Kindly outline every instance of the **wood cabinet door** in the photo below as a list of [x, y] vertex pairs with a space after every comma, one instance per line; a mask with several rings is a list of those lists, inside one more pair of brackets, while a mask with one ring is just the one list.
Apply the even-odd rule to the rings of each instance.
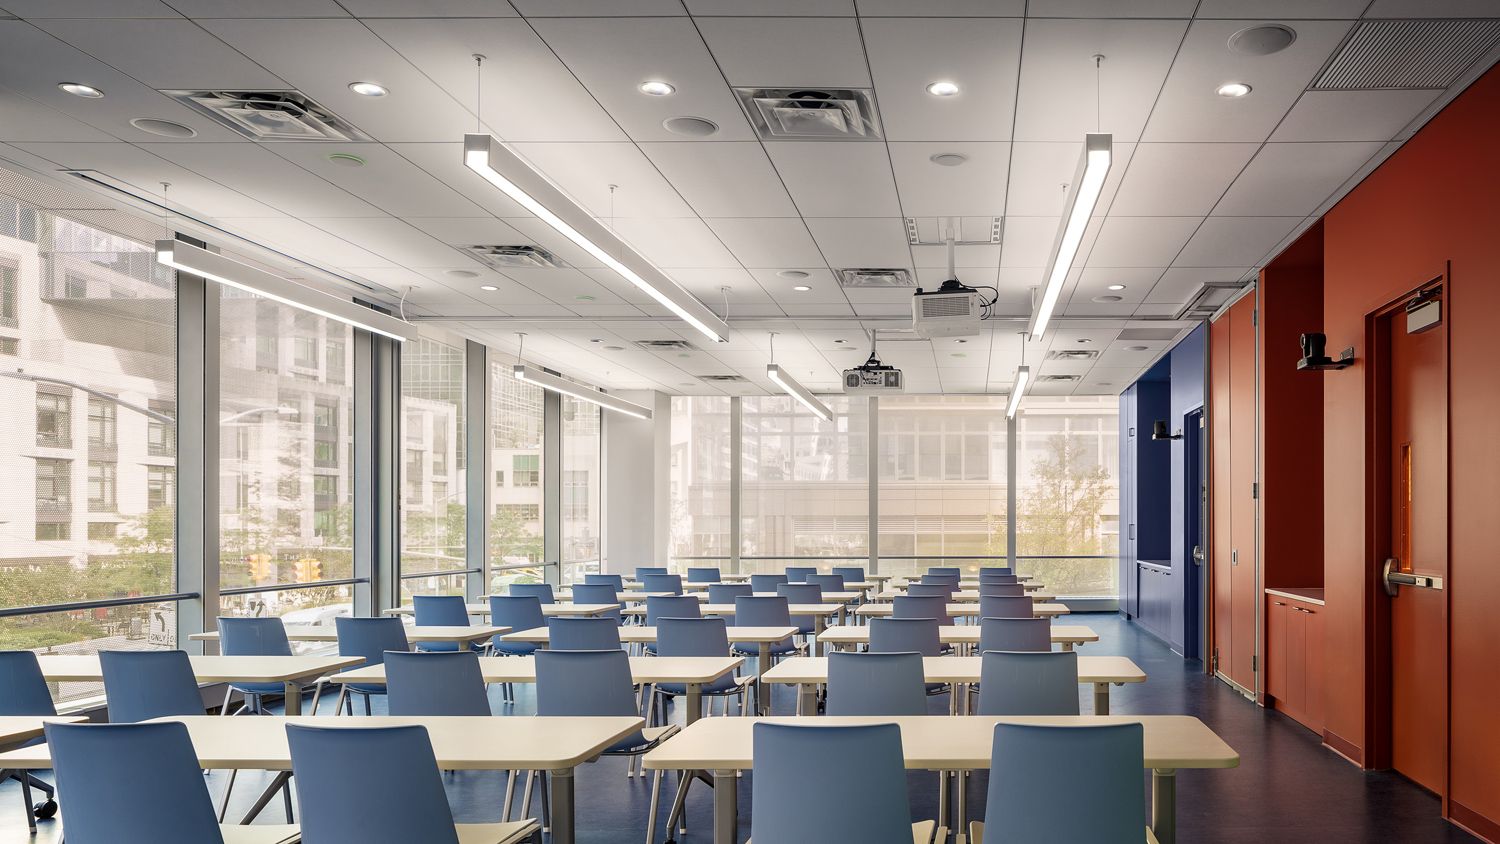
[[1287, 617], [1289, 613], [1287, 601], [1275, 596], [1268, 596], [1267, 608], [1268, 656], [1266, 693], [1274, 698], [1276, 707], [1282, 709], [1282, 700], [1287, 694], [1286, 658], [1287, 638]]
[[1306, 666], [1306, 625], [1307, 611], [1302, 607], [1289, 604], [1287, 610], [1285, 648], [1287, 701], [1290, 706], [1287, 714], [1306, 724], [1307, 677]]
[[1308, 605], [1303, 612], [1305, 625], [1305, 680], [1306, 698], [1304, 707], [1306, 714], [1305, 724], [1321, 734], [1325, 722], [1324, 689], [1326, 682], [1324, 674], [1323, 606]]

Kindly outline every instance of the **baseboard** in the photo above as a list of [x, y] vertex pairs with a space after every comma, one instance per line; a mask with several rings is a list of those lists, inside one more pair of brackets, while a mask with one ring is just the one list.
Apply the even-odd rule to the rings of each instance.
[[1363, 760], [1364, 756], [1362, 748], [1354, 743], [1347, 740], [1326, 729], [1322, 731], [1324, 744], [1336, 753], [1358, 767], [1364, 768]]
[[1464, 806], [1456, 801], [1449, 798], [1449, 820], [1471, 833], [1492, 844], [1500, 843], [1500, 823]]

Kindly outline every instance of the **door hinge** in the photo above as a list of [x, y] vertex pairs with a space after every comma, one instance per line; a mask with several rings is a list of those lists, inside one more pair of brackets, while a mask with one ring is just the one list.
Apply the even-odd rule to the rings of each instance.
[[1258, 325], [1258, 309], [1252, 309], [1252, 325]]
[[1212, 657], [1213, 667], [1214, 670], [1217, 671], [1219, 666], [1219, 648], [1216, 646], [1213, 651]]
[[1252, 499], [1258, 499], [1258, 482], [1253, 482], [1252, 485], [1251, 495]]
[[1258, 670], [1258, 655], [1252, 655], [1252, 673], [1256, 673]]

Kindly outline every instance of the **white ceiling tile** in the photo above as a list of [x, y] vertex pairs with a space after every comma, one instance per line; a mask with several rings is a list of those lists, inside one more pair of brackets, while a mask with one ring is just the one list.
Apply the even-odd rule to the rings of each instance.
[[527, 237], [502, 220], [486, 217], [444, 218], [421, 217], [407, 219], [412, 226], [445, 243], [457, 245], [528, 245]]
[[405, 221], [392, 218], [329, 218], [325, 219], [307, 218], [306, 222], [400, 265], [410, 267], [450, 267], [464, 263], [465, 258], [452, 247], [408, 225]]
[[[628, 143], [528, 143], [513, 145], [517, 152], [567, 193], [590, 213], [601, 220], [641, 218], [696, 217], [694, 212], [635, 145]], [[611, 197], [610, 185], [618, 186]]]
[[106, 142], [114, 140], [113, 136], [49, 107], [40, 104], [7, 89], [0, 88], [0, 141], [13, 141], [82, 142], [97, 141]]
[[544, 17], [584, 16], [589, 17], [612, 16], [633, 16], [682, 15], [686, 13], [680, 0], [512, 0], [512, 4], [522, 15]]
[[[805, 268], [788, 268], [807, 273], [803, 278], [788, 278], [777, 275], [778, 269], [753, 269], [749, 271], [762, 288], [790, 313], [792, 305], [796, 303], [822, 304], [827, 303], [848, 303], [831, 270], [825, 267], [809, 267]], [[812, 288], [807, 291], [794, 291], [795, 286], [806, 286]]]
[[1494, 17], [1496, 12], [1493, 0], [1374, 0], [1364, 15], [1368, 18], [1425, 18]]
[[759, 142], [715, 142], [711, 143], [648, 143], [640, 145], [643, 152], [698, 214], [704, 217], [748, 216], [759, 217], [797, 217], [797, 210]]
[[[277, 145], [246, 143], [216, 144], [154, 144], [140, 144], [139, 148], [193, 170], [221, 184], [289, 215], [301, 217], [385, 217], [385, 211], [309, 173], [304, 168], [276, 156]], [[181, 196], [175, 183], [170, 193], [174, 200]]]
[[1198, 289], [1202, 284], [1210, 282], [1234, 282], [1244, 279], [1251, 271], [1251, 267], [1175, 267], [1167, 269], [1160, 279], [1150, 291], [1144, 300], [1146, 304], [1165, 304], [1180, 305], [1186, 302]]
[[[997, 270], [1003, 247], [1000, 244], [977, 244], [973, 245], [954, 245], [954, 266], [959, 269], [972, 270]], [[918, 268], [942, 269], [945, 273], [948, 262], [946, 245], [917, 244], [910, 247], [914, 262]], [[969, 277], [970, 273], [965, 273], [965, 278]]]
[[1230, 188], [1213, 212], [1217, 215], [1240, 216], [1285, 216], [1310, 213], [1380, 148], [1380, 143], [1274, 143], [1265, 145]]
[[1175, 266], [1190, 267], [1255, 266], [1267, 258], [1267, 252], [1275, 246], [1295, 227], [1303, 221], [1304, 217], [1208, 217], [1175, 261]]
[[171, 183], [170, 200], [172, 206], [212, 217], [281, 217], [282, 211], [225, 188], [221, 183], [205, 177], [192, 170], [133, 146], [117, 143], [38, 144], [18, 143], [16, 147], [51, 161], [63, 168], [95, 170], [131, 186], [141, 194], [159, 196], [162, 181]]
[[817, 266], [823, 262], [823, 258], [802, 220], [793, 218], [716, 218], [705, 221], [745, 268], [768, 268], [779, 269], [791, 267]]
[[803, 217], [899, 217], [902, 213], [885, 144], [864, 142], [780, 142], [766, 145], [772, 161]]
[[872, 86], [857, 21], [850, 18], [704, 18], [696, 21], [698, 27], [730, 85], [768, 88], [801, 87], [867, 88]]
[[170, 0], [171, 5], [185, 16], [192, 18], [318, 18], [347, 17], [349, 13], [334, 0], [259, 0], [249, 4], [233, 0]]
[[[1187, 25], [1185, 21], [1173, 20], [1028, 19], [1026, 26], [1015, 134], [1016, 140], [1081, 143], [1086, 132], [1112, 133], [1117, 141], [1131, 142], [1139, 139]], [[1106, 56], [1097, 70], [1092, 56], [1098, 54]]]
[[828, 264], [835, 269], [853, 267], [896, 268], [911, 266], [911, 258], [901, 218], [814, 218], [806, 221]]
[[739, 0], [683, 0], [689, 12], [696, 16], [726, 16], [747, 15], [770, 16], [851, 16], [855, 14], [854, 0], [758, 0], [753, 5]]
[[1025, 0], [856, 0], [858, 12], [863, 17], [906, 17], [925, 16], [948, 17], [1022, 17], [1025, 13]]
[[1186, 144], [1171, 143], [1148, 143], [1137, 145], [1119, 189], [1109, 207], [1110, 215], [1133, 216], [1204, 216], [1208, 213], [1256, 152], [1260, 145], [1252, 143]]
[[25, 18], [171, 18], [180, 17], [179, 13], [160, 0], [7, 0], [4, 8], [12, 14]]
[[638, 249], [657, 266], [664, 268], [689, 267], [737, 267], [741, 266], [702, 220], [693, 217], [666, 219], [621, 219], [616, 223], [620, 235]]
[[295, 256], [314, 256], [324, 266], [377, 267], [391, 266], [395, 263], [374, 254], [305, 221], [285, 218], [275, 219], [245, 219], [225, 218], [221, 221], [235, 229], [246, 233], [260, 243]]
[[1170, 265], [1201, 222], [1202, 217], [1127, 217], [1110, 215], [1104, 222], [1092, 249], [1086, 253], [1087, 267], [1162, 267]]
[[[488, 217], [488, 212], [404, 157], [379, 144], [342, 144], [334, 151], [325, 143], [298, 143], [265, 144], [267, 149], [349, 193], [367, 201], [385, 213], [400, 217]], [[331, 151], [354, 154], [365, 160], [365, 166], [353, 167], [336, 164], [327, 157]]]
[[1029, 0], [1027, 11], [1028, 16], [1034, 18], [1058, 17], [1063, 18], [1187, 18], [1193, 16], [1197, 0], [1132, 0], [1126, 4], [1115, 0]]
[[[1083, 269], [1072, 293], [1072, 301], [1087, 302], [1096, 296], [1119, 296], [1123, 302], [1137, 303], [1143, 300], [1152, 289], [1164, 271], [1166, 267], [1101, 267], [1091, 266]], [[1126, 285], [1124, 290], [1109, 290], [1109, 285]]]
[[288, 87], [285, 82], [189, 21], [181, 19], [60, 19], [40, 21], [37, 25], [54, 36], [126, 73], [145, 84], [158, 89], [194, 88], [215, 89], [274, 90]]
[[[1142, 140], [1153, 141], [1261, 141], [1268, 137], [1351, 27], [1349, 21], [1299, 21], [1291, 25], [1298, 37], [1291, 47], [1269, 56], [1249, 56], [1231, 52], [1226, 46], [1229, 36], [1256, 21], [1194, 20], [1155, 107]], [[1218, 96], [1217, 88], [1228, 81], [1250, 84], [1253, 92], [1239, 99]]]
[[1197, 18], [1256, 18], [1272, 20], [1279, 19], [1358, 19], [1369, 4], [1369, 0], [1201, 0], [1196, 13]]
[[[1009, 139], [1011, 133], [1021, 41], [1021, 21], [1014, 19], [878, 18], [862, 21], [861, 29], [869, 56], [886, 139], [893, 141], [989, 141]], [[935, 97], [925, 92], [928, 84], [941, 79], [959, 84], [961, 93], [952, 97]]]
[[[1065, 186], [1070, 183], [1078, 172], [1083, 150], [1083, 139], [1077, 141], [1057, 143], [1026, 142], [1013, 144], [1006, 212], [1009, 216], [1059, 216], [1062, 212], [1066, 197]], [[1128, 171], [1136, 144], [1116, 141], [1113, 145], [1111, 167], [1096, 207], [1096, 214], [1109, 207], [1111, 200]]]
[[1435, 99], [1441, 92], [1421, 90], [1394, 90], [1390, 91], [1306, 91], [1270, 137], [1272, 141], [1384, 141], [1395, 137]]
[[517, 13], [507, 4], [496, 3], [491, 0], [340, 0], [341, 4], [357, 17], [435, 18], [444, 17], [474, 18], [483, 17], [514, 17]]
[[[1011, 145], [1004, 143], [951, 143], [889, 143], [890, 160], [894, 170], [902, 213], [909, 217], [970, 216], [993, 217], [1003, 216]], [[939, 153], [955, 153], [967, 156], [968, 160], [959, 166], [943, 166], [933, 162], [930, 157]]]
[[1010, 216], [1004, 220], [1003, 246], [1001, 267], [1045, 267], [1050, 259], [1058, 227], [1058, 217], [1028, 217]]
[[494, 215], [505, 217], [529, 216], [529, 212], [511, 200], [463, 164], [463, 145], [461, 141], [445, 143], [387, 144], [387, 148], [419, 167], [439, 181]]

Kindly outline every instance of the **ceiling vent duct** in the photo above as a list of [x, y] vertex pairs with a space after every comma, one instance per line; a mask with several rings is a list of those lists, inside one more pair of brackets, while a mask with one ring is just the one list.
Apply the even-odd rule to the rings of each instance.
[[1051, 360], [1066, 360], [1070, 361], [1089, 360], [1097, 359], [1100, 355], [1099, 351], [1089, 350], [1066, 349], [1050, 351], [1045, 358]]
[[862, 89], [735, 88], [741, 106], [762, 140], [881, 140], [881, 130], [871, 91]]
[[902, 288], [915, 288], [915, 280], [910, 270], [903, 268], [843, 268], [836, 271], [842, 288], [879, 288], [883, 289]]
[[299, 91], [240, 91], [164, 90], [163, 93], [181, 102], [243, 136], [258, 141], [368, 141], [369, 137], [330, 111]]
[[664, 339], [662, 340], [638, 340], [633, 343], [638, 347], [650, 351], [699, 351], [698, 347], [685, 340], [679, 339]]
[[1393, 19], [1361, 21], [1311, 85], [1313, 90], [1339, 90], [1446, 89], [1500, 40], [1500, 19], [1431, 19], [1411, 20]]
[[740, 375], [727, 374], [729, 375], [708, 375], [698, 376], [699, 380], [710, 383], [747, 383], [747, 379]]
[[1066, 383], [1077, 382], [1081, 380], [1082, 376], [1075, 374], [1057, 374], [1053, 375], [1047, 375], [1041, 376], [1038, 380], [1039, 383]]
[[[1246, 285], [1242, 282], [1204, 282], [1200, 286], [1176, 314], [1173, 319], [1207, 319], [1211, 317], [1239, 291]], [[1156, 339], [1154, 338], [1125, 338], [1122, 333], [1121, 339]]]
[[543, 248], [527, 245], [471, 245], [458, 247], [488, 267], [500, 270], [519, 268], [561, 268], [566, 265], [552, 253]]

